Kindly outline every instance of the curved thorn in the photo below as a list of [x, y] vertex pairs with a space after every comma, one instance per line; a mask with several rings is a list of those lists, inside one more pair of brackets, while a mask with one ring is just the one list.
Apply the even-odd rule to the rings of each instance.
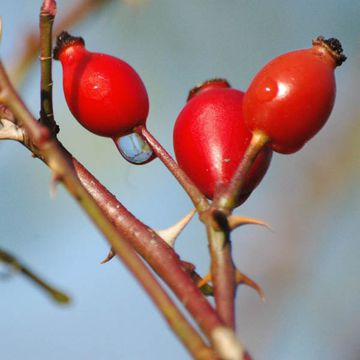
[[111, 248], [108, 254], [105, 259], [100, 262], [100, 264], [104, 264], [108, 262], [116, 255], [112, 248]]
[[265, 299], [265, 294], [261, 287], [254, 281], [250, 278], [238, 270], [236, 270], [236, 275], [235, 273], [236, 281], [238, 285], [243, 284], [247, 285], [254, 289], [258, 294], [262, 302], [265, 302], [266, 298]]
[[174, 246], [175, 241], [180, 234], [192, 218], [196, 212], [196, 209], [192, 209], [189, 213], [172, 226], [166, 229], [156, 231], [156, 232], [166, 243], [172, 247]]
[[231, 230], [233, 230], [243, 225], [253, 224], [254, 225], [259, 225], [263, 226], [272, 231], [272, 230], [271, 226], [267, 222], [257, 219], [249, 217], [245, 217], [237, 215], [230, 215], [228, 218], [228, 223]]
[[210, 272], [206, 274], [202, 279], [197, 282], [197, 286], [200, 288], [202, 287], [212, 280], [211, 273], [212, 272]]

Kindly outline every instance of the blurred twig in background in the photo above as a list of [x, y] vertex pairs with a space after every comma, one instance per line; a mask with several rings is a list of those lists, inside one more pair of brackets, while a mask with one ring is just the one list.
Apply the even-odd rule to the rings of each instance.
[[69, 296], [62, 292], [51, 286], [41, 278], [33, 273], [29, 268], [24, 265], [12, 255], [5, 251], [0, 248], [0, 261], [8, 266], [11, 271], [20, 273], [30, 280], [46, 292], [52, 299], [58, 303], [62, 303], [64, 304], [69, 302], [70, 300]]

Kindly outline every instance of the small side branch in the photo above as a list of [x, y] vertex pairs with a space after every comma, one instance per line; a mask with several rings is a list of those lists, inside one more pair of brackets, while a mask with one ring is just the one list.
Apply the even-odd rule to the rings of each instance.
[[164, 164], [168, 169], [174, 176], [187, 193], [191, 199], [194, 205], [199, 212], [206, 210], [209, 206], [208, 202], [206, 198], [192, 181], [178, 165], [175, 161], [169, 154], [155, 138], [146, 128], [145, 126], [139, 126], [134, 130], [145, 139], [152, 149], [156, 155]]
[[9, 266], [13, 271], [19, 272], [25, 276], [45, 291], [49, 295], [50, 295], [53, 300], [59, 303], [68, 303], [70, 300], [69, 296], [50, 285], [46, 282], [24, 265], [12, 255], [5, 251], [0, 248], [0, 262], [2, 262]]
[[41, 99], [40, 122], [49, 129], [50, 133], [55, 136], [59, 132], [59, 128], [54, 119], [52, 99], [52, 88], [53, 84], [52, 79], [52, 32], [53, 24], [56, 12], [56, 2], [53, 0], [44, 0], [40, 13], [40, 53], [41, 75]]

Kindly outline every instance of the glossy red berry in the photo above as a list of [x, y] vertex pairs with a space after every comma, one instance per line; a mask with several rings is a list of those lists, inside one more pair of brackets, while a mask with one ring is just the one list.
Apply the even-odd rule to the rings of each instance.
[[269, 139], [271, 148], [275, 151], [282, 153], [292, 153], [298, 150], [321, 129], [327, 120], [333, 107], [336, 89], [334, 69], [346, 59], [339, 41], [335, 39], [326, 40], [322, 37], [318, 37], [313, 43], [312, 48], [289, 52], [274, 59], [262, 68], [254, 78], [244, 96], [243, 108], [245, 123], [250, 130], [263, 132]]
[[[80, 124], [93, 133], [114, 139], [120, 151], [124, 155], [123, 150], [119, 144], [119, 138], [132, 133], [135, 126], [145, 125], [149, 110], [149, 102], [146, 89], [140, 77], [134, 69], [123, 60], [106, 54], [91, 52], [86, 49], [84, 41], [81, 37], [74, 37], [63, 31], [58, 37], [56, 47], [54, 51], [54, 58], [60, 60], [63, 70], [63, 87], [65, 96], [69, 109]], [[138, 147], [142, 153], [141, 147], [147, 145], [134, 133], [130, 140], [125, 143]]]
[[[229, 183], [251, 140], [251, 133], [245, 126], [243, 122], [242, 110], [243, 92], [232, 88], [225, 80], [215, 79], [204, 83], [190, 92], [189, 100], [178, 116], [175, 124], [173, 137], [175, 154], [179, 165], [206, 196], [212, 199], [216, 190], [222, 186]], [[264, 175], [270, 163], [272, 151], [266, 146], [260, 153], [247, 176], [238, 204], [242, 203], [259, 183]]]

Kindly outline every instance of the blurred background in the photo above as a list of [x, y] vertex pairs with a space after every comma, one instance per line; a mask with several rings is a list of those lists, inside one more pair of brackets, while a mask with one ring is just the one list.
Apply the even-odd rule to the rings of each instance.
[[[233, 234], [235, 264], [245, 273], [260, 283], [265, 291], [267, 301], [263, 304], [253, 290], [240, 286], [237, 299], [238, 334], [256, 360], [339, 359], [360, 360], [360, 271], [358, 230], [360, 195], [360, 141], [360, 70], [360, 2], [356, 0], [280, 1], [224, 1], [112, 0], [96, 6], [68, 30], [85, 38], [88, 49], [121, 57], [137, 70], [147, 86], [151, 103], [148, 127], [172, 155], [172, 130], [177, 115], [183, 106], [189, 89], [201, 81], [215, 77], [226, 77], [234, 87], [245, 90], [255, 73], [270, 59], [284, 52], [310, 46], [312, 38], [322, 35], [341, 39], [348, 60], [337, 72], [337, 99], [332, 115], [324, 129], [298, 153], [290, 156], [275, 155], [264, 181], [237, 213], [262, 219], [272, 224], [273, 232], [254, 226], [242, 227]], [[18, 143], [2, 141], [0, 145], [0, 247], [11, 252], [50, 282], [71, 295], [71, 305], [60, 306], [52, 302], [41, 290], [19, 275], [0, 277], [0, 334], [1, 360], [35, 359], [124, 359], [189, 359], [188, 355], [171, 332], [144, 292], [116, 259], [105, 265], [98, 264], [108, 253], [107, 244], [70, 196], [59, 186], [55, 199], [50, 196], [50, 171]], [[191, 209], [191, 203], [180, 187], [158, 160], [141, 167], [132, 166], [123, 160], [110, 140], [95, 136], [83, 130], [67, 109], [62, 92], [60, 63], [53, 65], [55, 116], [61, 128], [59, 137], [66, 147], [137, 216], [155, 229], [164, 228], [174, 223]], [[7, 68], [14, 71], [32, 32], [37, 33], [40, 1], [1, 1], [3, 35], [0, 54]], [[200, 273], [206, 274], [209, 264], [206, 238], [202, 224], [195, 218], [179, 238], [176, 247], [183, 259], [195, 263]], [[39, 111], [39, 64], [36, 60], [18, 85], [25, 101], [36, 117]], [[56, 23], [68, 15], [77, 2], [59, 0]], [[19, 79], [21, 74], [17, 71], [11, 77]]]

